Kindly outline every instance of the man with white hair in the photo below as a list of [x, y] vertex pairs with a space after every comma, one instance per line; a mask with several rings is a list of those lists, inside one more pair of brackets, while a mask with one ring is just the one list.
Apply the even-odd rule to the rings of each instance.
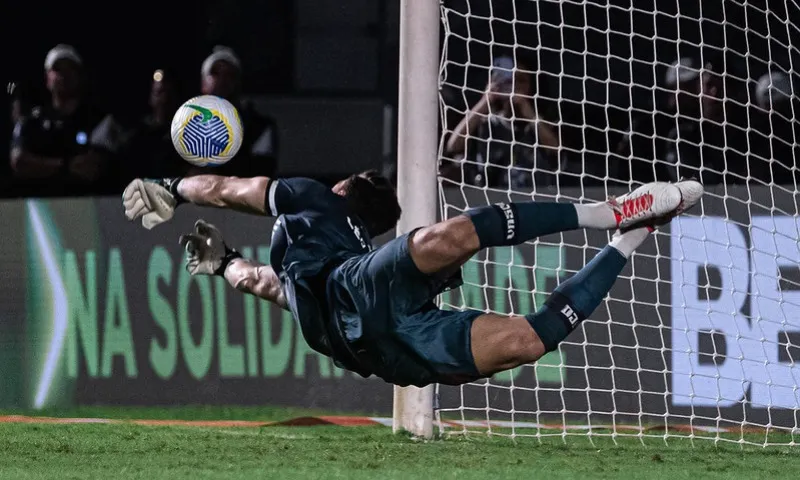
[[106, 182], [100, 181], [107, 164], [107, 157], [102, 147], [95, 142], [93, 132], [102, 117], [89, 107], [84, 97], [83, 60], [74, 47], [64, 44], [59, 44], [47, 53], [44, 64], [47, 87], [51, 95], [50, 102], [33, 108], [30, 113], [22, 116], [16, 122], [11, 141], [10, 165], [13, 172], [15, 185], [20, 188], [22, 194], [41, 196], [104, 193], [101, 189]]
[[208, 167], [203, 171], [213, 168], [215, 174], [243, 176], [274, 176], [277, 167], [278, 147], [278, 133], [276, 124], [273, 120], [258, 113], [251, 104], [243, 103], [240, 97], [242, 88], [242, 67], [241, 60], [231, 48], [217, 45], [201, 65], [201, 92], [206, 95], [214, 95], [224, 98], [237, 107], [244, 127], [245, 135], [243, 145], [235, 159], [220, 167]]
[[773, 111], [791, 117], [791, 107], [790, 103], [793, 95], [793, 88], [791, 78], [784, 72], [775, 70], [763, 74], [758, 80], [755, 89], [755, 99], [758, 106], [763, 110], [768, 111]]

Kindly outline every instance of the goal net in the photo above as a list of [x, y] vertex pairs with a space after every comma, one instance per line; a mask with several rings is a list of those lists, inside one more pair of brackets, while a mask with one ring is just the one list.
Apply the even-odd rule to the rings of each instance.
[[[659, 231], [636, 253], [604, 303], [556, 350], [535, 363], [466, 386], [436, 388], [436, 424], [441, 431], [521, 436], [622, 436], [705, 439], [762, 445], [795, 443], [800, 399], [800, 258], [797, 202], [795, 66], [800, 65], [800, 7], [792, 0], [678, 2], [647, 0], [547, 0], [529, 1], [447, 0], [441, 5], [443, 44], [440, 77], [440, 110], [443, 128], [440, 146], [441, 215], [447, 219], [475, 206], [502, 201], [540, 200], [591, 202], [631, 190], [643, 182], [696, 176], [708, 189], [700, 206]], [[576, 231], [542, 238], [513, 248], [498, 248], [477, 257], [464, 266], [464, 288], [442, 296], [444, 306], [523, 315], [540, 308], [548, 293], [588, 262], [611, 239], [608, 232]]]

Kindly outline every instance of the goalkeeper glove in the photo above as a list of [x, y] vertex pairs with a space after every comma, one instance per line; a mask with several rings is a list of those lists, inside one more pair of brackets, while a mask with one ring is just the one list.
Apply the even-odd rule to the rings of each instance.
[[237, 251], [226, 246], [219, 229], [201, 219], [195, 223], [195, 232], [180, 236], [179, 242], [186, 252], [186, 269], [192, 275], [217, 275], [224, 276], [225, 269], [231, 261], [242, 256]]
[[123, 202], [126, 217], [131, 221], [141, 217], [143, 226], [147, 229], [151, 229], [155, 226], [169, 220], [173, 217], [175, 208], [186, 200], [178, 194], [177, 187], [181, 178], [170, 178], [158, 180], [143, 179], [135, 179], [126, 187], [123, 193]]

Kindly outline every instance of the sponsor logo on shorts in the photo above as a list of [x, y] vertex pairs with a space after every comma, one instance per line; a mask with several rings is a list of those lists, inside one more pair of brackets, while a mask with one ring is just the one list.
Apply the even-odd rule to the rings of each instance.
[[515, 235], [515, 219], [514, 212], [510, 205], [503, 203], [499, 203], [498, 205], [505, 215], [507, 232], [506, 239], [509, 240], [513, 239]]
[[561, 313], [565, 316], [572, 326], [576, 325], [579, 320], [579, 317], [569, 305], [565, 305], [563, 309], [562, 308]]

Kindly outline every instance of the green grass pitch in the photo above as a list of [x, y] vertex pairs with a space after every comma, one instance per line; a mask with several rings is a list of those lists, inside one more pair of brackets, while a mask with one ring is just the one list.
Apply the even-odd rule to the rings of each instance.
[[[405, 435], [393, 435], [388, 427], [290, 427], [232, 428], [140, 426], [129, 424], [22, 424], [0, 423], [0, 478], [19, 479], [69, 478], [80, 479], [231, 479], [250, 478], [309, 479], [318, 478], [371, 479], [467, 479], [522, 478], [526, 479], [597, 478], [742, 479], [790, 478], [800, 472], [800, 448], [782, 447], [763, 448], [695, 441], [694, 445], [673, 438], [667, 447], [662, 441], [649, 439], [644, 446], [637, 439], [621, 439], [616, 446], [610, 439], [595, 439], [594, 446], [583, 437], [570, 437], [565, 444], [559, 437], [544, 441], [475, 435], [420, 442]], [[97, 407], [38, 413], [55, 416], [143, 419], [227, 419], [272, 421], [325, 413], [289, 408], [222, 408], [218, 407], [130, 408]], [[0, 414], [31, 413], [2, 411]]]

